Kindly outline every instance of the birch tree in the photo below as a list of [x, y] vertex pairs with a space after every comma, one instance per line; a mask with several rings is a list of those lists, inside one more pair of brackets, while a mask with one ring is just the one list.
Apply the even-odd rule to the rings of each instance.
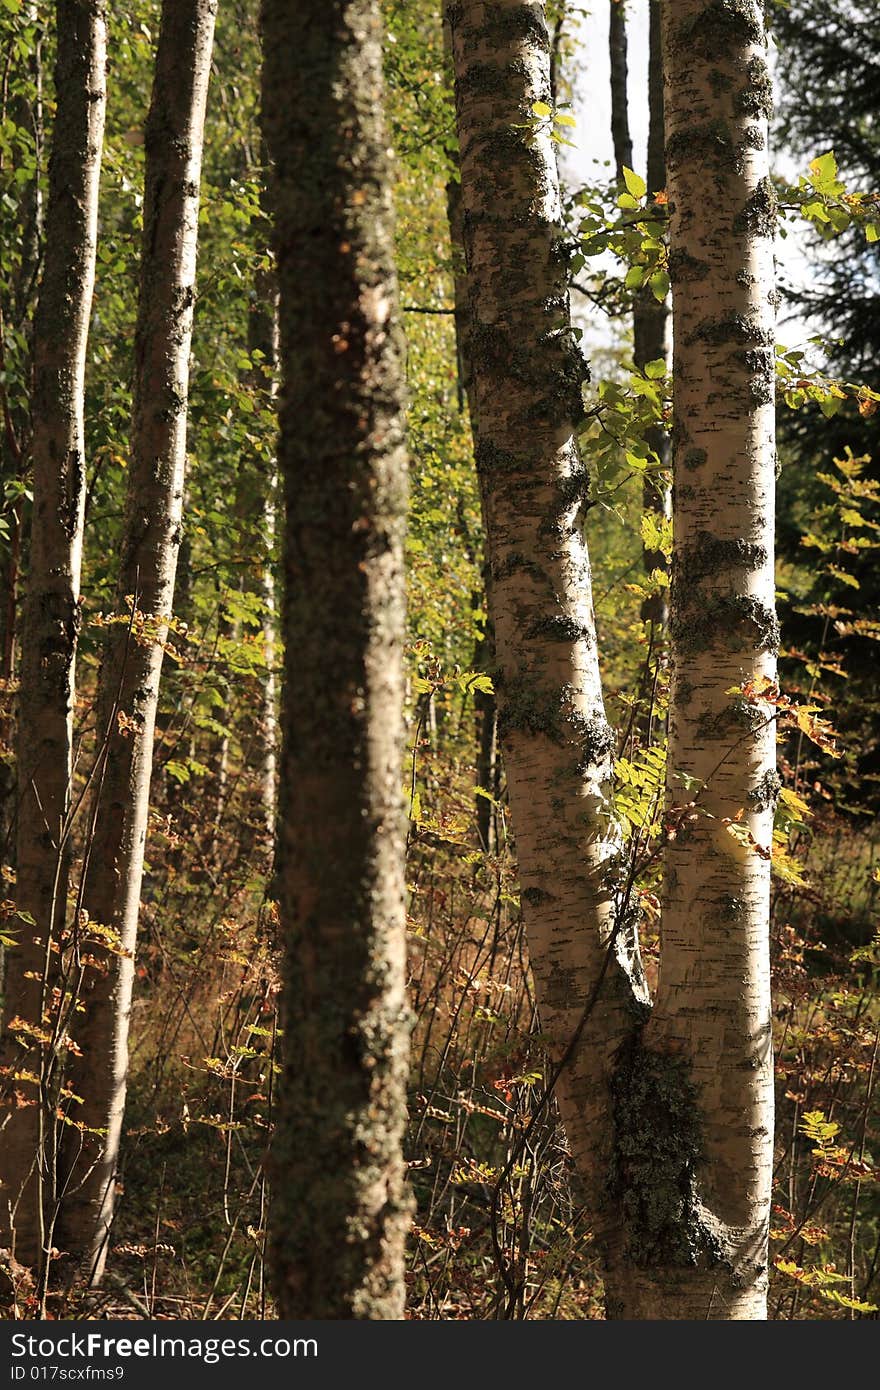
[[774, 680], [778, 630], [774, 610], [774, 262], [775, 198], [769, 176], [767, 125], [772, 99], [761, 4], [676, 0], [663, 6], [667, 180], [669, 193], [674, 356], [674, 544], [670, 626], [673, 672], [668, 763], [670, 803], [695, 800], [697, 817], [668, 839], [664, 877], [660, 980], [632, 1098], [662, 1073], [669, 1106], [691, 1111], [691, 1158], [677, 1154], [682, 1201], [678, 1269], [627, 1271], [618, 1290], [651, 1317], [754, 1319], [766, 1316], [767, 1246], [773, 1143], [773, 1083], [769, 959], [769, 860], [777, 779], [772, 709], [743, 693]]
[[[617, 1049], [632, 1034], [634, 1014], [648, 998], [629, 932], [615, 933], [615, 907], [621, 883], [620, 845], [610, 812], [613, 734], [605, 717], [592, 606], [590, 564], [582, 530], [590, 483], [578, 452], [576, 432], [583, 415], [582, 384], [589, 377], [569, 322], [567, 256], [550, 122], [534, 116], [533, 106], [550, 98], [549, 43], [542, 4], [515, 2], [486, 4], [468, 0], [447, 7], [453, 42], [466, 267], [469, 285], [473, 412], [488, 556], [488, 596], [496, 643], [495, 681], [530, 956], [538, 987], [542, 1026], [555, 1040], [557, 1058], [573, 1045], [558, 1091], [571, 1145], [587, 1180], [598, 1192], [611, 1159], [607, 1083]], [[585, 1022], [583, 1009], [604, 970], [605, 987]]]
[[109, 626], [97, 697], [98, 752], [94, 802], [85, 855], [80, 903], [90, 920], [113, 930], [117, 947], [106, 952], [105, 969], [82, 974], [79, 991], [86, 1013], [75, 1029], [84, 1057], [75, 1070], [75, 1089], [84, 1099], [74, 1118], [88, 1128], [81, 1135], [74, 1129], [67, 1145], [62, 1231], [67, 1249], [85, 1264], [91, 1280], [100, 1279], [114, 1207], [116, 1166], [124, 1111], [134, 963], [148, 817], [154, 731], [163, 656], [173, 606], [176, 565], [181, 536], [189, 357], [193, 317], [202, 143], [217, 0], [164, 0], [150, 108], [145, 127], [145, 192], [138, 315], [135, 336], [135, 378], [127, 500], [117, 591], [117, 620]]
[[[264, 538], [264, 553], [258, 567], [257, 581], [263, 605], [261, 624], [266, 667], [260, 690], [261, 716], [256, 734], [256, 758], [258, 763], [261, 818], [265, 841], [272, 843], [276, 827], [277, 767], [277, 690], [276, 667], [277, 630], [277, 602], [273, 554], [276, 538], [277, 489], [278, 485], [276, 462], [273, 457], [269, 473], [259, 478], [259, 519]], [[251, 352], [259, 351], [261, 358], [256, 388], [264, 391], [273, 403], [277, 392], [278, 346], [278, 310], [274, 271], [258, 274], [248, 328], [248, 342]]]
[[83, 399], [87, 339], [94, 281], [99, 186], [105, 109], [106, 11], [104, 0], [59, 0], [56, 9], [57, 57], [55, 73], [56, 104], [45, 223], [45, 253], [33, 337], [34, 377], [32, 410], [33, 520], [21, 642], [16, 901], [24, 926], [18, 946], [7, 955], [2, 1063], [3, 1129], [0, 1163], [0, 1246], [12, 1248], [22, 1264], [37, 1265], [46, 1242], [54, 1169], [51, 1093], [57, 1052], [41, 1045], [55, 1030], [52, 993], [57, 946], [67, 906], [75, 659], [78, 632], [85, 478]]
[[585, 369], [571, 334], [549, 95], [548, 37], [541, 3], [462, 1], [451, 6], [480, 478], [490, 566], [489, 604], [496, 631], [499, 711], [519, 864], [522, 904], [541, 1015], [558, 1063], [557, 1093], [575, 1160], [586, 1178], [591, 1221], [603, 1257], [608, 1317], [756, 1319], [765, 1315], [772, 1111], [768, 950], [768, 862], [775, 777], [768, 710], [747, 693], [772, 673], [776, 628], [772, 605], [773, 362], [772, 196], [767, 178], [766, 130], [769, 94], [761, 11], [753, 4], [673, 0], [665, 6], [666, 97], [676, 352], [676, 557], [673, 578], [673, 701], [661, 975], [652, 1009], [640, 967], [611, 798], [613, 736], [604, 716], [583, 529], [590, 489], [575, 443]]
[[264, 0], [264, 132], [274, 167], [271, 201], [279, 282], [281, 382], [279, 469], [284, 495], [283, 697], [277, 882], [284, 953], [283, 1058], [272, 1152], [271, 1260], [278, 1308], [283, 1317], [384, 1319], [403, 1313], [403, 1245], [410, 1215], [401, 1154], [408, 1058], [405, 987], [404, 843], [402, 809], [404, 589], [403, 548], [407, 490], [403, 430], [403, 367], [391, 222], [391, 171], [383, 111], [382, 30], [378, 0]]

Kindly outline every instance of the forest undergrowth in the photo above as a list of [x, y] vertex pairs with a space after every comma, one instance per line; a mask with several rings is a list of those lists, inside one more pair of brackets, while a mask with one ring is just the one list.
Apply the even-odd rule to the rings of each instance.
[[[56, 1248], [45, 1288], [22, 1265], [7, 1260], [0, 1290], [4, 1317], [233, 1319], [274, 1317], [264, 1254], [271, 1195], [264, 1165], [273, 1127], [279, 1044], [280, 946], [266, 805], [266, 711], [277, 699], [278, 652], [275, 410], [265, 353], [253, 343], [251, 316], [269, 266], [262, 194], [256, 6], [239, 0], [220, 13], [201, 220], [184, 533], [161, 695], [131, 1029], [131, 1060], [117, 1211], [102, 1289], [72, 1291]], [[408, 541], [408, 748], [401, 791], [409, 811], [406, 869], [411, 1062], [405, 1155], [415, 1208], [407, 1261], [407, 1316], [413, 1320], [603, 1318], [600, 1260], [553, 1097], [553, 1074], [535, 1005], [495, 716], [482, 567], [482, 523], [454, 308], [455, 270], [447, 220], [457, 152], [438, 6], [387, 0], [389, 112], [399, 164], [397, 254], [406, 337], [411, 496]], [[874, 567], [880, 518], [876, 465], [877, 381], [863, 387], [812, 371], [804, 352], [776, 350], [782, 425], [778, 583], [782, 638], [779, 688], [741, 691], [744, 715], [759, 698], [775, 708], [782, 787], [773, 845], [772, 956], [776, 1074], [776, 1156], [771, 1238], [771, 1318], [843, 1320], [880, 1317], [880, 1140], [876, 1099], [880, 1045], [880, 888]], [[683, 786], [678, 805], [664, 807], [667, 680], [663, 642], [640, 615], [666, 577], [643, 573], [645, 551], [669, 558], [671, 535], [641, 515], [649, 431], [670, 425], [667, 372], [661, 361], [635, 372], [625, 317], [650, 271], [666, 295], [663, 232], [644, 232], [650, 199], [645, 181], [631, 173], [624, 193], [608, 180], [570, 194], [574, 292], [581, 317], [610, 311], [606, 347], [594, 351], [582, 447], [592, 489], [586, 522], [609, 718], [617, 734], [616, 801], [629, 906], [639, 913], [642, 958], [652, 987], [661, 961], [659, 847], [700, 813], [698, 788]], [[106, 146], [97, 283], [86, 391], [89, 535], [78, 663], [75, 804], [95, 763], [95, 682], [121, 522], [131, 398], [118, 346], [132, 337], [149, 58], [159, 10], [154, 0], [136, 0], [119, 24]], [[839, 215], [841, 236], [862, 213], [823, 154], [796, 191], [815, 221]], [[2, 554], [15, 618], [28, 492], [15, 467], [4, 481]], [[30, 132], [6, 112], [12, 163], [3, 152], [5, 230], [18, 213], [14, 168], [38, 170]], [[0, 774], [8, 783], [15, 729], [14, 637], [9, 619], [0, 696]], [[28, 377], [25, 329], [7, 322], [2, 335], [9, 381]], [[82, 816], [73, 824], [72, 908], [89, 838]], [[15, 943], [14, 873], [8, 868], [0, 935]], [[26, 440], [27, 416], [11, 391], [11, 426]], [[759, 853], [736, 822], [727, 827], [737, 850]], [[35, 79], [22, 68], [19, 98], [34, 103]], [[622, 261], [613, 272], [589, 259], [610, 251]], [[20, 18], [26, 54], [36, 40]], [[72, 1102], [58, 1124], [77, 1125]]]
[[[408, 1257], [408, 1316], [415, 1319], [602, 1318], [599, 1262], [582, 1211], [578, 1182], [547, 1085], [553, 1074], [538, 1026], [501, 775], [490, 804], [488, 849], [479, 840], [473, 752], [477, 717], [468, 677], [444, 677], [421, 643], [413, 652], [416, 687], [410, 722], [408, 889], [409, 985], [413, 1027], [406, 1158], [416, 1206]], [[236, 746], [218, 774], [202, 777], [198, 819], [180, 835], [175, 817], [180, 783], [166, 774], [152, 817], [132, 1034], [131, 1078], [118, 1213], [103, 1290], [87, 1294], [50, 1291], [42, 1316], [234, 1319], [273, 1316], [263, 1264], [269, 1192], [263, 1165], [272, 1130], [278, 983], [269, 855], [244, 748]], [[834, 810], [818, 761], [803, 760], [798, 772], [802, 808], [786, 830], [785, 879], [778, 879], [772, 907], [777, 1118], [771, 1316], [780, 1319], [872, 1317], [880, 1274], [876, 1088], [880, 1041], [877, 837], [872, 818]], [[634, 750], [624, 768], [648, 768], [647, 781], [620, 781], [620, 802], [635, 850], [661, 829], [649, 761]], [[643, 851], [638, 879], [646, 974], [655, 983], [659, 952], [650, 850]], [[11, 1316], [34, 1317], [38, 1295], [28, 1271], [12, 1266]], [[653, 822], [641, 837], [633, 832], [641, 814]], [[626, 698], [618, 698], [625, 729]]]

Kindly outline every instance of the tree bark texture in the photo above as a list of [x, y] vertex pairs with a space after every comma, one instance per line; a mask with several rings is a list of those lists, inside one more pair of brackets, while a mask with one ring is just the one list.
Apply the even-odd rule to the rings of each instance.
[[[549, 99], [550, 43], [541, 3], [467, 1], [450, 5], [462, 187], [464, 245], [469, 285], [473, 409], [489, 568], [489, 610], [495, 630], [499, 722], [519, 865], [522, 905], [544, 1032], [550, 1036], [557, 1060], [576, 1042], [556, 1088], [572, 1149], [591, 1190], [596, 1230], [608, 1220], [604, 1176], [612, 1159], [609, 1084], [618, 1048], [632, 1035], [648, 999], [631, 931], [614, 926], [621, 893], [619, 843], [611, 814], [612, 736], [603, 708], [587, 552], [582, 530], [589, 482], [577, 448], [576, 431], [583, 414], [581, 386], [589, 374], [571, 330], [555, 146], [531, 107]], [[585, 1009], [605, 969], [604, 985], [579, 1037]]]
[[281, 389], [279, 467], [284, 494], [283, 635], [285, 644], [277, 879], [284, 944], [283, 1065], [271, 1161], [273, 1183], [270, 1254], [279, 1313], [286, 1318], [388, 1319], [403, 1316], [403, 1249], [410, 1211], [401, 1152], [408, 1060], [405, 973], [403, 750], [404, 537], [407, 495], [403, 426], [404, 384], [392, 235], [391, 167], [383, 109], [382, 28], [378, 0], [264, 0], [264, 133], [274, 166], [272, 193], [280, 299]]
[[[666, 847], [659, 985], [651, 1018], [629, 1063], [629, 1085], [620, 1089], [618, 1121], [626, 1142], [621, 1161], [621, 1190], [632, 1224], [623, 1269], [615, 1269], [611, 1292], [637, 1317], [745, 1320], [766, 1317], [767, 1249], [773, 1138], [773, 1085], [769, 962], [769, 857], [777, 780], [772, 708], [735, 693], [745, 683], [774, 679], [778, 628], [774, 612], [774, 196], [769, 176], [766, 130], [771, 103], [762, 7], [751, 0], [668, 0], [664, 7], [665, 106], [674, 326], [674, 545], [670, 626], [673, 672], [670, 719], [668, 797], [671, 808], [694, 800], [693, 819], [680, 820]], [[650, 1117], [662, 1107], [670, 1118], [664, 1138]], [[673, 1222], [662, 1206], [675, 1193]], [[686, 791], [680, 774], [697, 780]]]
[[[86, 350], [94, 281], [99, 184], [105, 109], [105, 0], [59, 0], [57, 7], [56, 105], [45, 225], [46, 249], [34, 329], [34, 374], [32, 455], [34, 501], [27, 594], [22, 623], [18, 762], [17, 906], [34, 920], [6, 960], [5, 1032], [1, 1046], [3, 1113], [0, 1204], [0, 1246], [13, 1246], [18, 1260], [31, 1266], [39, 1262], [48, 1228], [54, 1173], [50, 1072], [55, 1068], [57, 1037], [44, 1046], [9, 1025], [17, 1018], [54, 1035], [58, 1019], [51, 993], [56, 958], [52, 950], [64, 924], [67, 895], [72, 733], [85, 484], [83, 401]], [[19, 1075], [23, 1071], [40, 1077], [39, 1085]], [[24, 1051], [16, 1036], [31, 1042]]]
[[124, 1110], [134, 961], [147, 828], [154, 733], [162, 661], [173, 601], [184, 487], [189, 356], [193, 318], [202, 143], [217, 0], [163, 0], [150, 110], [145, 129], [144, 225], [135, 349], [135, 379], [127, 501], [117, 592], [119, 622], [110, 627], [99, 679], [97, 725], [99, 742], [92, 821], [86, 847], [81, 902], [90, 919], [116, 932], [120, 951], [106, 953], [106, 970], [88, 969], [81, 979], [81, 1000], [86, 1009], [76, 1035], [85, 1056], [74, 1066], [75, 1091], [85, 1099], [72, 1117], [104, 1135], [71, 1132], [65, 1147], [67, 1193], [63, 1204], [62, 1233], [66, 1247], [96, 1281], [101, 1277], [114, 1205], [114, 1179]]

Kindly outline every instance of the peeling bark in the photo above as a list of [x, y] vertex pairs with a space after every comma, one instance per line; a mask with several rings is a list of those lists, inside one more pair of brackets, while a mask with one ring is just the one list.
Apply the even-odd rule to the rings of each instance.
[[274, 166], [271, 199], [280, 296], [281, 409], [278, 460], [284, 493], [283, 634], [285, 643], [277, 881], [284, 945], [283, 1056], [272, 1154], [271, 1274], [281, 1317], [383, 1319], [404, 1315], [403, 1252], [410, 1211], [402, 1155], [408, 1058], [405, 965], [403, 766], [404, 538], [407, 496], [403, 429], [404, 379], [392, 226], [390, 157], [383, 110], [382, 27], [378, 0], [263, 0], [263, 131]]

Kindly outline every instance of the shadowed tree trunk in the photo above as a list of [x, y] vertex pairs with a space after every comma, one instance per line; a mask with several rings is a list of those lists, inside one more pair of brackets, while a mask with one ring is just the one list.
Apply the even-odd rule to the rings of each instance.
[[[33, 48], [24, 63], [25, 92], [19, 88], [6, 104], [5, 93], [1, 113], [30, 135], [36, 160], [36, 174], [22, 188], [18, 202], [18, 221], [21, 231], [14, 271], [9, 265], [0, 302], [0, 408], [0, 483], [24, 485], [30, 450], [29, 362], [19, 360], [17, 372], [11, 371], [7, 353], [7, 332], [12, 329], [25, 336], [32, 351], [32, 317], [43, 245], [44, 200], [40, 174], [43, 142], [43, 37], [36, 5], [30, 2], [25, 10], [28, 23], [34, 26]], [[9, 531], [0, 549], [0, 681], [11, 682], [15, 676], [18, 620], [17, 605], [22, 556], [22, 497], [10, 505], [5, 496], [0, 499]], [[14, 867], [14, 806], [16, 789], [13, 744], [12, 696], [6, 685], [0, 692], [0, 858], [5, 865]]]
[[[459, 400], [460, 409], [467, 402], [472, 437], [476, 447], [476, 427], [469, 339], [470, 314], [464, 256], [461, 189], [460, 178], [452, 175], [446, 184], [448, 225], [451, 243]], [[497, 798], [501, 779], [497, 731], [497, 707], [494, 692], [476, 690], [473, 697], [476, 729], [476, 786]], [[476, 795], [475, 811], [479, 843], [485, 851], [492, 852], [497, 848], [497, 808], [488, 797]], [[494, 665], [494, 637], [491, 622], [487, 620], [474, 648], [473, 669], [479, 672], [490, 672]], [[444, 9], [444, 48], [451, 75], [452, 56], [450, 32]], [[485, 607], [484, 592], [476, 591], [471, 602], [474, 608]], [[557, 32], [561, 35], [562, 19], [557, 24]]]
[[378, 0], [264, 0], [264, 133], [274, 166], [271, 203], [279, 281], [281, 380], [279, 468], [284, 494], [284, 671], [277, 884], [284, 945], [283, 1064], [271, 1159], [273, 1182], [270, 1246], [273, 1281], [281, 1317], [385, 1319], [404, 1313], [403, 1250], [410, 1210], [401, 1151], [405, 1114], [408, 1014], [405, 995], [403, 748], [404, 537], [407, 489], [403, 429], [403, 347], [399, 328], [391, 214], [391, 168], [383, 110], [382, 29]]
[[189, 356], [193, 314], [202, 142], [217, 0], [163, 0], [151, 104], [145, 130], [144, 226], [135, 350], [135, 378], [130, 465], [117, 599], [121, 616], [134, 604], [134, 618], [110, 627], [99, 678], [97, 723], [99, 742], [92, 821], [85, 856], [81, 902], [90, 919], [116, 932], [119, 950], [106, 953], [106, 970], [90, 969], [80, 983], [86, 1012], [75, 1033], [85, 1056], [73, 1066], [74, 1090], [85, 1099], [72, 1118], [105, 1135], [70, 1132], [65, 1147], [67, 1193], [62, 1207], [62, 1235], [66, 1248], [96, 1283], [102, 1272], [114, 1207], [114, 1179], [125, 1103], [129, 1022], [147, 825], [155, 722], [163, 654], [173, 602], [184, 484]]
[[616, 179], [622, 181], [624, 167], [633, 169], [633, 148], [629, 125], [627, 82], [628, 75], [626, 17], [625, 0], [609, 0], [609, 48], [611, 87], [611, 129], [614, 152]]
[[57, 1052], [52, 1040], [42, 1047], [34, 1034], [15, 1027], [16, 1020], [45, 1031], [50, 1040], [58, 1018], [51, 1001], [57, 944], [64, 922], [67, 899], [75, 651], [80, 622], [79, 597], [85, 479], [83, 404], [85, 361], [94, 278], [99, 184], [105, 107], [105, 5], [102, 0], [59, 0], [57, 7], [56, 109], [49, 174], [45, 257], [34, 330], [34, 375], [32, 456], [34, 497], [29, 570], [21, 639], [20, 710], [18, 760], [17, 906], [33, 920], [7, 958], [4, 1033], [0, 1053], [4, 1107], [0, 1179], [0, 1247], [13, 1247], [20, 1262], [37, 1265], [51, 1227], [55, 1180], [54, 1117]]
[[[649, 197], [665, 190], [664, 119], [660, 0], [649, 0], [649, 53], [648, 86], [649, 120], [647, 158], [647, 181]], [[662, 359], [668, 362], [670, 350], [670, 307], [668, 298], [658, 301], [648, 283], [637, 291], [633, 309], [634, 365], [642, 371], [649, 362]], [[654, 515], [658, 524], [671, 518], [671, 492], [660, 477], [647, 476], [644, 483], [643, 504], [645, 512]], [[654, 625], [653, 641], [662, 640], [668, 620], [668, 590], [662, 586], [658, 592], [647, 597], [642, 604], [642, 618]], [[668, 431], [659, 425], [646, 432], [646, 443], [656, 454], [664, 469], [671, 467], [671, 439]], [[643, 549], [643, 564], [647, 578], [656, 570], [667, 572], [668, 565], [663, 551], [646, 545]], [[648, 737], [652, 716], [649, 709], [642, 721], [644, 735]], [[619, 5], [621, 0], [612, 0], [612, 13]]]

